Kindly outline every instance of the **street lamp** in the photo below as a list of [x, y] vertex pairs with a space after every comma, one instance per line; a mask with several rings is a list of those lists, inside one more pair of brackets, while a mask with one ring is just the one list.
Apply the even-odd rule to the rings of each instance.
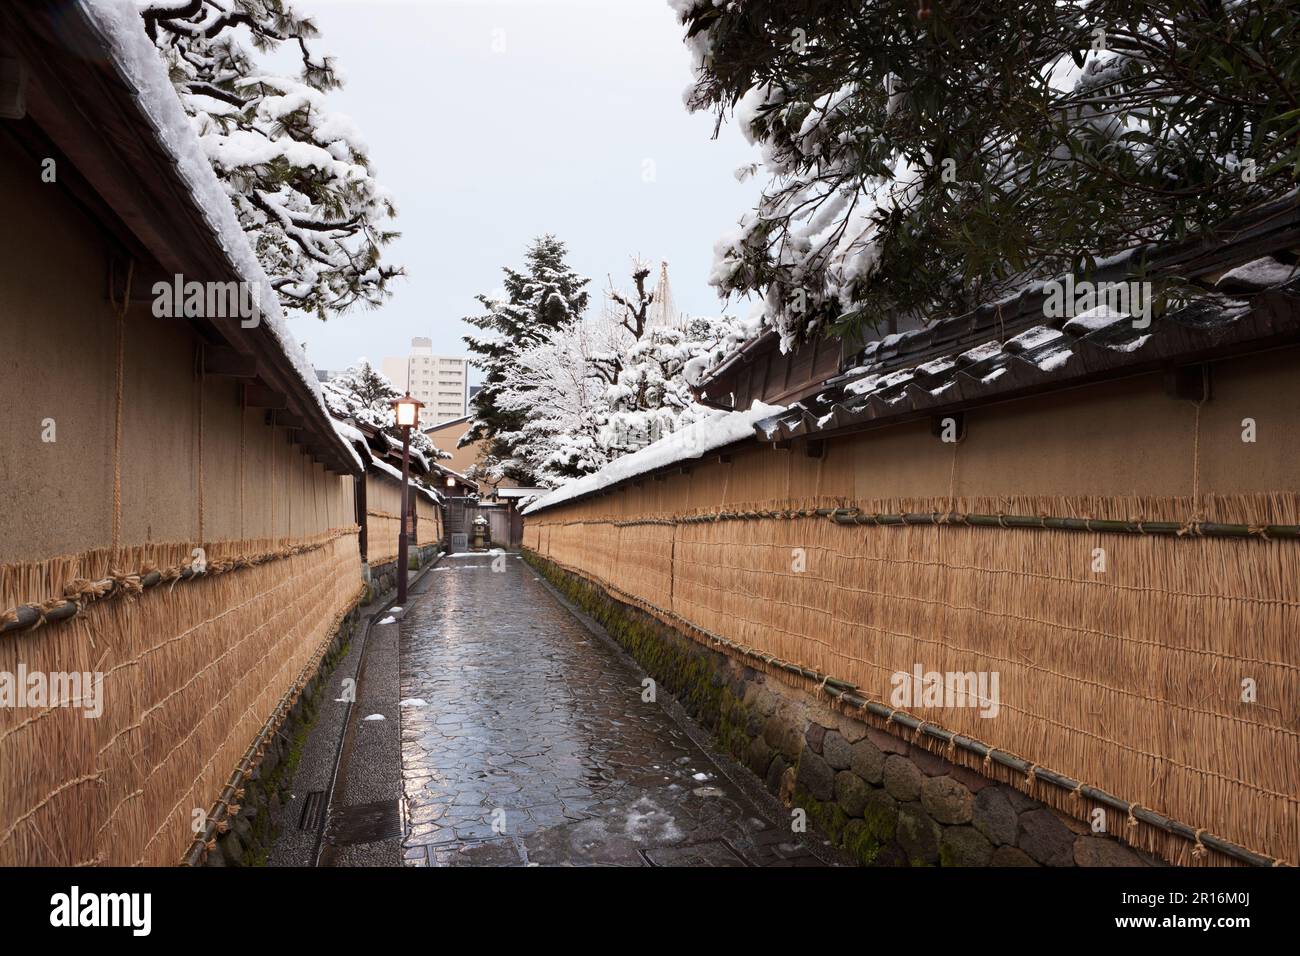
[[405, 608], [407, 601], [407, 580], [409, 565], [408, 538], [409, 506], [409, 453], [411, 428], [417, 425], [419, 410], [424, 404], [408, 394], [392, 402], [397, 426], [401, 428], [403, 437], [401, 507], [401, 518], [399, 536], [399, 543], [397, 585], [397, 605]]

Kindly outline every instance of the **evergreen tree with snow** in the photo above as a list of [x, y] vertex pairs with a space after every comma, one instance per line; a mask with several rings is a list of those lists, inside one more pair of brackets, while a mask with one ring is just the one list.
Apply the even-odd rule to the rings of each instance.
[[[731, 318], [693, 317], [679, 323], [643, 325], [638, 336], [631, 337], [617, 361], [618, 372], [604, 391], [604, 412], [599, 439], [605, 454], [611, 459], [636, 451], [695, 421], [703, 409], [695, 400], [690, 388], [687, 369], [712, 358], [735, 324]], [[635, 300], [624, 296], [619, 300], [626, 311]]]
[[[515, 372], [499, 393], [496, 404], [505, 411], [523, 413], [523, 421], [518, 430], [504, 436], [539, 487], [553, 487], [568, 479], [595, 472], [609, 460], [600, 438], [600, 423], [605, 420], [604, 386], [594, 373], [593, 356], [609, 350], [608, 333], [599, 317], [582, 319], [548, 334], [544, 341], [519, 355]], [[500, 461], [485, 461], [484, 472], [489, 480], [500, 481]]]
[[[392, 403], [403, 396], [390, 380], [364, 359], [322, 384], [322, 392], [327, 406], [332, 415], [340, 420], [376, 429], [386, 435], [394, 446], [400, 449], [403, 439], [403, 429], [397, 426]], [[420, 427], [410, 429], [410, 447], [412, 452], [424, 456], [428, 462], [452, 457], [449, 453], [438, 449]]]
[[[358, 304], [376, 306], [389, 294], [388, 285], [402, 270], [382, 260], [382, 248], [397, 236], [389, 222], [396, 212], [388, 193], [375, 181], [363, 140], [347, 117], [329, 110], [327, 93], [342, 84], [332, 59], [314, 49], [319, 34], [311, 20], [300, 15], [288, 0], [139, 0], [146, 31], [159, 50], [203, 148], [231, 200], [283, 308], [313, 313], [323, 319]], [[295, 75], [284, 75], [268, 68], [264, 60], [282, 48], [295, 51], [300, 64]]]
[[[565, 324], [539, 337], [534, 331], [520, 337], [521, 350], [500, 349], [503, 372], [491, 400], [497, 423], [493, 446], [475, 469], [475, 474], [495, 483], [508, 476], [547, 488], [598, 470], [613, 459], [635, 451], [698, 419], [707, 410], [696, 403], [690, 389], [691, 376], [753, 332], [730, 317], [697, 317], [675, 321], [659, 305], [666, 286], [666, 266], [655, 288], [648, 287], [650, 268], [634, 258], [630, 290], [608, 289], [598, 314]], [[520, 320], [527, 310], [506, 313]]]
[[566, 263], [567, 248], [563, 242], [549, 234], [535, 239], [526, 250], [523, 270], [505, 267], [504, 296], [482, 295], [477, 297], [486, 312], [464, 319], [484, 333], [463, 337], [483, 374], [482, 386], [472, 401], [472, 421], [460, 444], [486, 439], [498, 474], [529, 485], [536, 480], [534, 468], [520, 448], [527, 440], [523, 430], [527, 422], [527, 411], [517, 405], [506, 409], [499, 401], [503, 388], [519, 379], [519, 355], [544, 343], [551, 333], [569, 326], [581, 318], [588, 305], [587, 278], [577, 274]]
[[762, 162], [737, 174], [766, 176], [760, 201], [718, 245], [712, 281], [722, 292], [765, 296], [768, 320], [787, 345], [832, 326], [850, 332], [908, 312], [925, 318], [960, 313], [1048, 277], [1093, 271], [1097, 259], [1139, 246], [1232, 231], [1235, 217], [1291, 194], [1300, 176], [1300, 23], [1293, 0], [999, 0], [992, 2], [893, 0], [672, 0], [695, 60], [689, 108], [714, 111], [720, 124], [733, 115], [742, 132], [762, 150]]

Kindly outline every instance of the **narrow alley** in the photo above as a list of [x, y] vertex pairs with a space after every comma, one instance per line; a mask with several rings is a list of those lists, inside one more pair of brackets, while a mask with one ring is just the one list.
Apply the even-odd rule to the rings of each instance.
[[589, 631], [516, 554], [449, 556], [434, 568], [401, 620], [401, 745], [407, 830], [403, 856], [410, 865], [589, 865], [802, 866], [823, 864], [816, 851], [773, 818], [778, 809], [763, 792], [745, 793], [660, 704], [644, 701], [643, 675], [606, 637]]

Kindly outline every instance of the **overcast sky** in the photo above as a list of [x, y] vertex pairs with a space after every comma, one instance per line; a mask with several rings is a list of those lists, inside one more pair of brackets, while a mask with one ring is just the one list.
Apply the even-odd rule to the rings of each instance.
[[714, 290], [707, 284], [714, 243], [754, 201], [755, 186], [736, 182], [734, 170], [757, 156], [730, 123], [714, 141], [712, 115], [687, 113], [681, 99], [691, 73], [680, 29], [666, 0], [295, 0], [295, 8], [312, 15], [322, 33], [320, 48], [337, 58], [347, 86], [329, 95], [336, 108], [352, 117], [367, 142], [380, 181], [396, 197], [400, 237], [387, 255], [409, 271], [384, 307], [330, 320], [294, 319], [293, 328], [317, 367], [341, 369], [363, 356], [374, 362], [406, 352], [411, 336], [430, 335], [436, 351], [464, 355], [462, 316], [478, 311], [474, 295], [500, 288], [502, 265], [517, 265], [529, 238], [549, 230], [568, 243], [573, 267], [592, 278], [593, 293], [605, 287], [607, 273], [626, 281], [631, 253], [668, 262], [677, 309], [697, 314], [722, 311]]

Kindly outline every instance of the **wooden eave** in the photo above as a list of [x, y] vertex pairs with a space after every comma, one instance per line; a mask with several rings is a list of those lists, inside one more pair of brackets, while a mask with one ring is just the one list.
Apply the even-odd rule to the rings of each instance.
[[[0, 36], [29, 69], [27, 100], [30, 121], [69, 163], [59, 169], [60, 184], [72, 184], [72, 196], [122, 242], [123, 252], [140, 263], [132, 281], [132, 302], [145, 301], [154, 282], [180, 274], [188, 281], [243, 281], [169, 154], [158, 141], [152, 122], [140, 109], [135, 90], [117, 68], [112, 51], [79, 6], [27, 0], [12, 0], [0, 6]], [[249, 358], [258, 383], [287, 397], [286, 416], [301, 423], [292, 436], [317, 460], [338, 474], [361, 474], [353, 457], [265, 321], [254, 328], [242, 328], [238, 319], [166, 319], [189, 324], [205, 343], [227, 347]], [[106, 293], [121, 297], [125, 290], [125, 266], [115, 268]]]

